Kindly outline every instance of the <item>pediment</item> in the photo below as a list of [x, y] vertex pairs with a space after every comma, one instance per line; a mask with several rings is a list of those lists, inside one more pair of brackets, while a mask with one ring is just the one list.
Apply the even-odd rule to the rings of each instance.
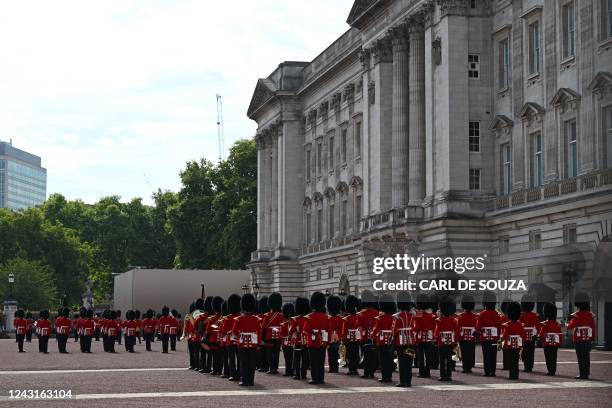
[[527, 119], [531, 117], [536, 117], [544, 114], [545, 113], [545, 109], [543, 107], [536, 103], [532, 102], [529, 102], [525, 103], [519, 114], [519, 117], [523, 119]]
[[275, 84], [271, 80], [266, 78], [261, 78], [263, 79], [259, 79], [256, 86], [248, 109], [247, 114], [252, 120], [254, 112], [272, 98], [277, 90]]
[[588, 87], [593, 93], [597, 93], [609, 87], [612, 87], [612, 73], [604, 71], [599, 71], [595, 76], [591, 82]]
[[499, 130], [505, 128], [509, 128], [513, 126], [513, 122], [511, 119], [504, 115], [496, 115], [493, 120], [490, 126], [491, 131], [492, 130]]
[[560, 88], [555, 95], [551, 101], [551, 105], [555, 106], [565, 105], [566, 103], [579, 100], [582, 97], [578, 93], [574, 91], [569, 88]]
[[356, 0], [353, 5], [350, 11], [347, 19], [347, 23], [352, 26], [358, 25], [358, 21], [364, 17], [372, 11], [378, 6], [387, 0]]

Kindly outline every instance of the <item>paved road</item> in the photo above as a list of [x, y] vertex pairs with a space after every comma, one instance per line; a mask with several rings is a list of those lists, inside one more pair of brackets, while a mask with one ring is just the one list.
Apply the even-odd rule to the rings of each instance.
[[[256, 373], [256, 388], [245, 389], [223, 379], [190, 371], [185, 368], [187, 360], [184, 342], [179, 343], [177, 353], [160, 354], [160, 343], [155, 343], [153, 352], [144, 352], [144, 346], [137, 346], [137, 353], [129, 354], [118, 346], [119, 353], [112, 355], [101, 352], [101, 343], [93, 343], [93, 354], [80, 354], [77, 343], [69, 343], [69, 355], [58, 355], [55, 342], [50, 342], [50, 355], [40, 355], [35, 341], [26, 345], [27, 353], [17, 354], [15, 341], [0, 339], [0, 406], [17, 407], [64, 407], [69, 406], [106, 407], [148, 407], [154, 404], [165, 407], [240, 407], [267, 407], [372, 406], [471, 407], [578, 407], [608, 407], [612, 398], [612, 352], [593, 351], [592, 356], [592, 379], [588, 381], [574, 381], [577, 368], [573, 350], [560, 350], [557, 377], [546, 377], [542, 350], [536, 350], [536, 364], [534, 373], [522, 373], [519, 382], [506, 380], [507, 372], [500, 370], [495, 378], [483, 378], [480, 362], [473, 375], [454, 372], [452, 384], [437, 382], [437, 371], [433, 371], [433, 379], [414, 378], [412, 389], [402, 389], [392, 386], [383, 386], [375, 381], [349, 377], [342, 373], [326, 375], [326, 386], [314, 386], [285, 377]], [[74, 399], [67, 401], [18, 401], [8, 399], [9, 391], [17, 389], [48, 390], [71, 390]]]

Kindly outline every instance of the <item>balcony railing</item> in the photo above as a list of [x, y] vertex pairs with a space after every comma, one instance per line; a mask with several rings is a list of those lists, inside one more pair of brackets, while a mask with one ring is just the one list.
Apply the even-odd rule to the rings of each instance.
[[320, 242], [311, 244], [306, 246], [303, 246], [300, 251], [300, 256], [306, 255], [322, 251], [340, 247], [350, 244], [353, 240], [353, 236], [351, 235], [341, 237], [337, 237]]
[[500, 210], [519, 206], [530, 203], [574, 193], [579, 191], [581, 192], [612, 184], [612, 168], [604, 170], [593, 172], [580, 176], [564, 180], [557, 181], [549, 183], [544, 186], [527, 189], [513, 192], [509, 195], [502, 196], [494, 198], [493, 207], [494, 210]]

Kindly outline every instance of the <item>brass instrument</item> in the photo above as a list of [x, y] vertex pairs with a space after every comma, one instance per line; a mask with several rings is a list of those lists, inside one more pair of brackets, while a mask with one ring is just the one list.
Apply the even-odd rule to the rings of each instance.
[[452, 360], [456, 362], [458, 362], [462, 361], [462, 358], [461, 349], [459, 345], [455, 345], [457, 346], [453, 347], [453, 353]]
[[340, 358], [339, 357], [338, 362], [340, 365], [344, 365], [347, 364], [347, 354], [346, 347], [344, 344], [340, 344], [339, 348], [339, 352]]
[[412, 345], [408, 345], [404, 350], [404, 354], [405, 354], [413, 358], [414, 359], [416, 355], [416, 351]]

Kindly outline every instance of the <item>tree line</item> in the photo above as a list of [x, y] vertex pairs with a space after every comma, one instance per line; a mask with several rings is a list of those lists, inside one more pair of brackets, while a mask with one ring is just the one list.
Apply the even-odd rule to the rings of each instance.
[[92, 280], [95, 300], [99, 302], [112, 293], [113, 274], [125, 272], [131, 267], [138, 266], [149, 268], [189, 268], [216, 269], [244, 267], [256, 242], [256, 186], [257, 160], [255, 143], [251, 140], [240, 140], [232, 146], [227, 159], [215, 164], [205, 159], [187, 162], [180, 174], [182, 186], [178, 192], [157, 190], [153, 195], [153, 205], [144, 205], [141, 198], [135, 198], [128, 202], [122, 202], [119, 196], [104, 197], [94, 204], [87, 204], [80, 200], [68, 200], [60, 194], [52, 194], [42, 206], [16, 212], [0, 209], [0, 300], [8, 297], [8, 273], [16, 275], [13, 294], [21, 307], [32, 309], [51, 308], [61, 304], [65, 296], [69, 305], [79, 304], [87, 278]]

